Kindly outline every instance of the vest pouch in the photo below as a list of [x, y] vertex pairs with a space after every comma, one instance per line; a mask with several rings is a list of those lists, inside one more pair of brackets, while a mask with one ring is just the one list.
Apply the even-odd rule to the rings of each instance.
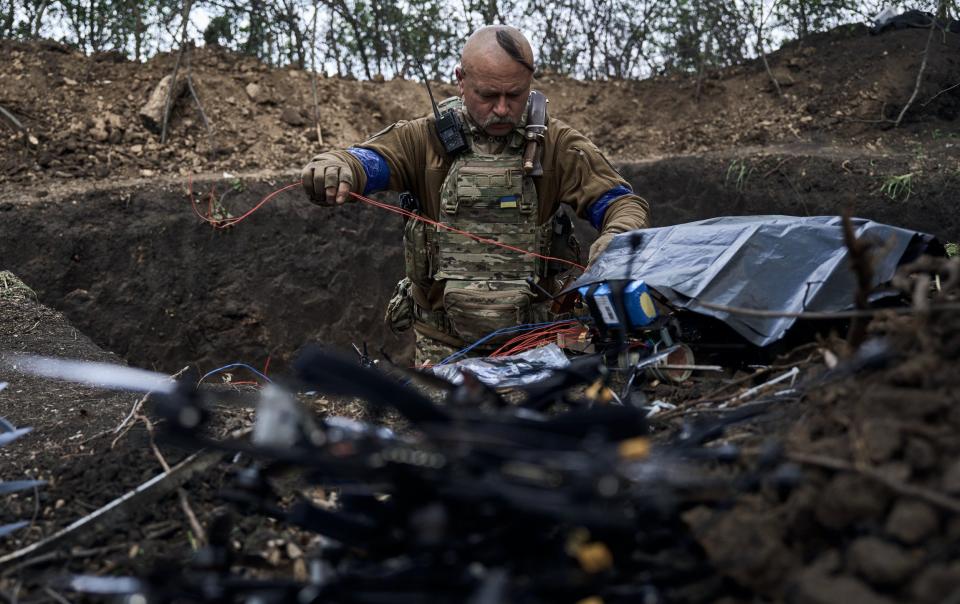
[[387, 308], [385, 315], [385, 321], [393, 333], [397, 335], [408, 330], [414, 324], [414, 301], [409, 278], [403, 278], [396, 286]]
[[[458, 337], [468, 343], [472, 343], [498, 329], [529, 323], [532, 315], [532, 302], [534, 295], [527, 283], [523, 281], [489, 281], [449, 280], [444, 284], [443, 305], [452, 329]], [[505, 335], [501, 338], [497, 338], [492, 342], [501, 342], [509, 337]]]
[[432, 242], [428, 234], [429, 226], [424, 222], [410, 218], [404, 226], [403, 242], [405, 271], [407, 278], [414, 283], [424, 288], [428, 288], [432, 280], [431, 246]]

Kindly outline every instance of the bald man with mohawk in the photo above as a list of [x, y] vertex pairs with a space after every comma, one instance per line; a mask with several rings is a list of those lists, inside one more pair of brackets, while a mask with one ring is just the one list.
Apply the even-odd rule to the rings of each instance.
[[[588, 219], [601, 234], [588, 253], [590, 262], [600, 255], [615, 234], [648, 226], [648, 205], [612, 167], [593, 142], [563, 122], [550, 117], [538, 148], [538, 171], [524, 170], [523, 155], [526, 147], [528, 120], [539, 93], [530, 94], [536, 61], [531, 46], [520, 31], [510, 26], [488, 26], [475, 31], [466, 41], [455, 74], [461, 96], [440, 102], [440, 112], [453, 111], [460, 119], [467, 149], [451, 154], [439, 138], [435, 116], [394, 123], [360, 145], [318, 155], [302, 170], [303, 185], [310, 200], [321, 205], [339, 205], [348, 201], [350, 192], [366, 194], [382, 190], [412, 192], [418, 214], [447, 226], [545, 255], [575, 258], [580, 253], [561, 217], [560, 204], [572, 205], [579, 217]], [[387, 312], [387, 321], [395, 332], [414, 326], [418, 365], [436, 363], [500, 328], [552, 320], [548, 302], [537, 290], [558, 291], [567, 266], [476, 241], [424, 222], [408, 219], [404, 228], [405, 277], [399, 284]], [[504, 338], [493, 338], [470, 350], [475, 354], [485, 354], [503, 343]], [[530, 277], [541, 287], [531, 288]]]

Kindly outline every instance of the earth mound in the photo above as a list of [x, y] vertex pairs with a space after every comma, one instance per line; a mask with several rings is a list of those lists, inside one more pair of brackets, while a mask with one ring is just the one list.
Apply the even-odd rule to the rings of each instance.
[[[310, 75], [303, 70], [270, 68], [256, 60], [209, 47], [190, 50], [189, 72], [204, 114], [188, 95], [179, 98], [172, 113], [168, 145], [141, 123], [138, 112], [162, 78], [172, 72], [176, 54], [160, 54], [141, 65], [110, 54], [87, 57], [53, 43], [21, 43], [4, 41], [0, 47], [7, 60], [0, 67], [0, 104], [16, 116], [32, 137], [25, 147], [20, 133], [10, 129], [0, 143], [0, 187], [56, 189], [75, 179], [147, 178], [208, 172], [297, 168], [319, 150], [357, 143], [393, 121], [424, 115], [430, 110], [423, 85], [412, 81], [356, 81], [318, 78], [318, 119], [324, 142], [318, 143]], [[581, 130], [612, 158], [630, 160], [757, 146], [806, 142], [884, 150], [917, 140], [949, 138], [960, 107], [960, 61], [953, 49], [959, 44], [955, 33], [934, 37], [917, 99], [906, 116], [906, 128], [888, 129], [913, 92], [928, 32], [911, 28], [872, 36], [864, 26], [846, 26], [790, 44], [769, 56], [770, 74], [759, 61], [695, 77], [675, 75], [638, 81], [581, 82], [541, 72], [535, 83], [551, 100], [550, 112]], [[439, 84], [437, 96], [456, 94], [454, 85]]]

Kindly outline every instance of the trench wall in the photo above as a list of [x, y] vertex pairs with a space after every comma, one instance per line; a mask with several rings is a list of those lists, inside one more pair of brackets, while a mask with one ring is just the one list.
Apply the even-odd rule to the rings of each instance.
[[[269, 358], [282, 365], [305, 343], [319, 342], [342, 348], [366, 341], [372, 352], [382, 348], [402, 363], [412, 359], [412, 338], [392, 335], [382, 322], [385, 306], [402, 271], [400, 217], [359, 204], [324, 209], [305, 202], [298, 190], [283, 194], [233, 229], [214, 230], [195, 216], [181, 182], [164, 186], [107, 188], [54, 198], [0, 201], [0, 268], [12, 270], [35, 290], [42, 302], [66, 313], [73, 324], [100, 345], [137, 365], [171, 371], [193, 363], [206, 370], [237, 360], [260, 366]], [[908, 171], [903, 161], [791, 155], [715, 156], [623, 163], [618, 166], [637, 191], [649, 199], [655, 227], [724, 215], [767, 214], [838, 214], [850, 203], [861, 217], [933, 233], [943, 241], [960, 240], [960, 221], [955, 207], [960, 185], [960, 170], [926, 170], [914, 178], [909, 198], [893, 200], [879, 191], [887, 176]], [[219, 181], [217, 189], [230, 191], [224, 202], [229, 208], [248, 208], [282, 183], [254, 179], [237, 188]], [[196, 198], [204, 203], [213, 183], [196, 183]], [[585, 250], [593, 238], [592, 229], [580, 222]]]

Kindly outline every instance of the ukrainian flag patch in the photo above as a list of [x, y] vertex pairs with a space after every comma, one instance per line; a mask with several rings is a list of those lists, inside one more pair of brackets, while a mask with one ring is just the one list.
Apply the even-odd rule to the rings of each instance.
[[500, 209], [517, 208], [518, 204], [519, 195], [510, 195], [499, 198]]

